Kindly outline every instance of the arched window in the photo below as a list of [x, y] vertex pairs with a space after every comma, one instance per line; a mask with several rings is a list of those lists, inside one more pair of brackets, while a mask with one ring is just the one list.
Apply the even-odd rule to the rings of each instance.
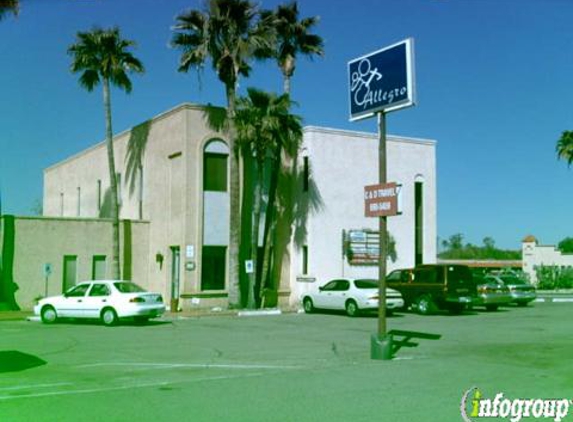
[[209, 191], [226, 192], [228, 189], [228, 159], [229, 151], [227, 145], [221, 140], [216, 139], [210, 141], [205, 145], [203, 157], [203, 191]]

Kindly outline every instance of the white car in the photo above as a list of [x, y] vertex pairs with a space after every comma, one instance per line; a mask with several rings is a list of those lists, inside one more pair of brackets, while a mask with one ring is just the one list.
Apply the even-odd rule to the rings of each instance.
[[160, 316], [166, 311], [161, 294], [146, 291], [139, 286], [129, 281], [113, 280], [86, 281], [76, 285], [62, 295], [41, 299], [34, 308], [35, 314], [40, 316], [43, 323], [53, 323], [59, 318], [87, 318], [100, 319], [104, 325], [109, 326], [116, 324], [118, 319], [131, 317], [138, 321], [145, 322], [151, 318]]
[[[309, 293], [305, 294], [302, 300], [303, 306], [306, 313], [310, 313], [317, 309], [344, 310], [350, 316], [355, 316], [362, 311], [373, 310], [377, 310], [379, 305], [379, 300], [378, 281], [373, 279], [352, 279], [342, 278], [332, 280], [320, 287], [317, 292]], [[390, 288], [386, 288], [386, 307], [388, 315], [396, 309], [404, 306], [404, 301], [400, 292]]]

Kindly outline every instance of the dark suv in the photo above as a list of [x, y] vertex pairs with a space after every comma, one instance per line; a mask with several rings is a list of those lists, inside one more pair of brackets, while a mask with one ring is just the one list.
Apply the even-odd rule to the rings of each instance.
[[446, 309], [455, 313], [459, 313], [476, 298], [477, 292], [471, 271], [466, 265], [429, 264], [424, 264], [411, 269], [394, 270], [387, 277], [387, 286], [401, 292], [406, 306], [411, 306], [421, 314], [430, 314], [439, 309]]

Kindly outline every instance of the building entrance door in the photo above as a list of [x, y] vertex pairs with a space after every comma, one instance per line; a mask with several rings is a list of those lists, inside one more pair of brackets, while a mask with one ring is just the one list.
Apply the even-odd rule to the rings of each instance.
[[77, 256], [64, 255], [63, 270], [63, 275], [62, 292], [65, 292], [71, 288], [76, 285], [77, 279]]

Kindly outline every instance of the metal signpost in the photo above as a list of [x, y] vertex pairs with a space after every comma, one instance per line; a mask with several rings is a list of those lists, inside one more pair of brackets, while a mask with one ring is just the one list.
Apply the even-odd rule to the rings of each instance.
[[387, 217], [397, 213], [397, 207], [393, 206], [396, 191], [395, 184], [387, 184], [386, 118], [386, 113], [415, 105], [415, 92], [413, 58], [413, 39], [410, 38], [348, 62], [350, 113], [350, 121], [376, 116], [378, 116], [379, 148], [379, 180], [377, 186], [369, 186], [365, 188], [365, 215], [379, 217], [380, 246], [379, 251], [379, 293], [378, 332], [371, 337], [371, 359], [388, 360], [392, 358], [392, 336], [387, 334], [386, 319]]

